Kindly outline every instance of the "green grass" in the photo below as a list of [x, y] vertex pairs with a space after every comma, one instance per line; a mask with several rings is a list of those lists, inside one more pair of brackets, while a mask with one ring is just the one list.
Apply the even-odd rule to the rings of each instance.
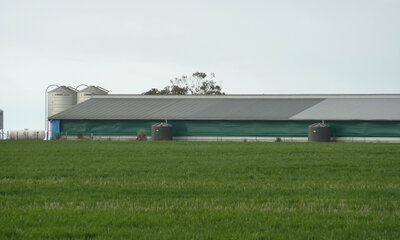
[[222, 142], [101, 142], [79, 141], [0, 141], [0, 239], [400, 239], [400, 144], [345, 143], [244, 143]]

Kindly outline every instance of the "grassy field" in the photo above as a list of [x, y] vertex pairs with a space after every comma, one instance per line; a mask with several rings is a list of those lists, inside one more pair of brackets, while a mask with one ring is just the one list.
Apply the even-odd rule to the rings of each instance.
[[400, 239], [400, 144], [343, 143], [317, 144], [303, 143], [168, 142], [101, 142], [79, 141], [0, 141], [0, 239]]

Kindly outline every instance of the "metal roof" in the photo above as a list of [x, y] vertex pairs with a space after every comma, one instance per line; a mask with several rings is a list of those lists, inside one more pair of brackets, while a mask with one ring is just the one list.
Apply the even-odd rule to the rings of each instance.
[[50, 91], [47, 93], [58, 92], [75, 92], [73, 93], [77, 92], [76, 89], [72, 88], [74, 87], [66, 86], [59, 86], [61, 87], [57, 87], [57, 88]]
[[339, 118], [349, 120], [357, 120], [361, 119], [368, 120], [400, 120], [400, 99], [390, 98], [368, 99], [369, 98], [351, 99], [343, 99], [335, 98], [333, 99], [327, 99], [314, 106], [311, 107], [291, 117], [291, 119], [295, 120], [312, 119], [335, 120]]
[[97, 87], [95, 86], [89, 86], [79, 91], [80, 92], [88, 92], [98, 94], [107, 94], [109, 91], [105, 89], [98, 86]]
[[348, 98], [354, 98], [358, 99], [363, 98], [400, 98], [400, 94], [240, 94], [218, 95], [153, 95], [131, 94], [110, 94], [106, 96], [93, 96], [99, 98], [135, 98], [148, 99], [146, 98], [155, 99], [205, 99], [203, 98], [212, 99], [268, 99], [312, 99], [317, 98], [321, 99], [336, 98], [341, 98], [339, 99]]
[[97, 96], [89, 100], [50, 117], [52, 119], [101, 119], [106, 120], [119, 119], [126, 120], [130, 119], [141, 120], [149, 119], [154, 120], [271, 120], [400, 120], [400, 95], [325, 95], [280, 95], [235, 95], [213, 96], [155, 96], [133, 95], [111, 95]]

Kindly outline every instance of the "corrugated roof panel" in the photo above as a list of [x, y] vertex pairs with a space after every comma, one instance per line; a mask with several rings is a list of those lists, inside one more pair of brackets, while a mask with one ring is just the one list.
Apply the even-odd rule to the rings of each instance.
[[230, 100], [218, 101], [214, 101], [213, 107], [200, 112], [193, 117], [198, 118], [206, 114], [211, 119], [221, 119], [234, 120], [259, 119], [262, 120], [266, 119], [271, 120], [286, 119], [322, 101], [322, 99], [247, 99], [245, 101], [242, 99], [228, 99]]
[[208, 98], [198, 99], [182, 98], [162, 99], [158, 98], [154, 99], [146, 98], [141, 99], [137, 98], [93, 98], [52, 117], [52, 119], [166, 119], [215, 120], [236, 120], [251, 119], [255, 120], [276, 119], [286, 119], [322, 101], [322, 99], [230, 99], [218, 98], [212, 99]]
[[323, 120], [365, 120], [400, 120], [400, 98], [374, 99], [363, 98], [355, 99], [336, 99], [327, 99], [301, 112], [290, 118], [293, 120], [316, 119]]

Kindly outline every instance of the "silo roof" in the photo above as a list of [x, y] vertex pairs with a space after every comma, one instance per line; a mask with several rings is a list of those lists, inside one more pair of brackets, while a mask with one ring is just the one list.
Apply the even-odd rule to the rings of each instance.
[[80, 92], [89, 92], [97, 94], [103, 94], [108, 93], [108, 90], [104, 89], [100, 87], [93, 86], [89, 86], [79, 91]]
[[56, 92], [77, 92], [74, 88], [67, 86], [69, 87], [65, 86], [59, 86], [61, 87], [57, 87], [57, 88], [50, 91], [49, 92], [49, 93]]
[[160, 119], [177, 120], [396, 120], [400, 120], [400, 95], [390, 95], [234, 95], [212, 96], [175, 96], [111, 95], [97, 96], [87, 101], [66, 110], [51, 117], [51, 119], [91, 119], [114, 120], [118, 119], [125, 120], [156, 120]]

